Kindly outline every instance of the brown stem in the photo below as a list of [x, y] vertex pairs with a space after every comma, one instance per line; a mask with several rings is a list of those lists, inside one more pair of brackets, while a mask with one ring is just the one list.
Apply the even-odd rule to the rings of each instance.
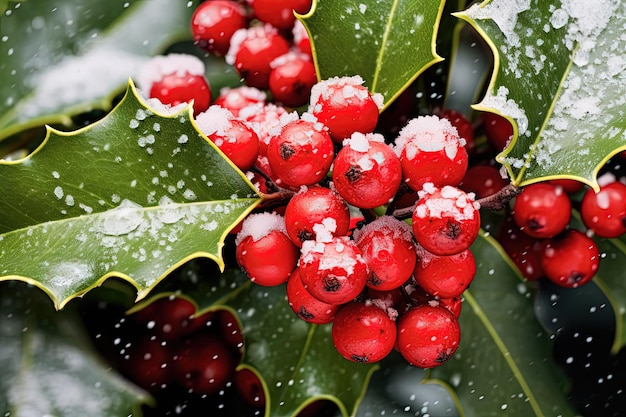
[[501, 210], [506, 207], [509, 202], [518, 195], [521, 193], [521, 189], [509, 183], [497, 192], [493, 194], [483, 198], [476, 200], [480, 205], [480, 209], [497, 210]]
[[[494, 210], [494, 211], [501, 210], [506, 207], [509, 202], [515, 197], [520, 194], [521, 189], [509, 183], [497, 192], [489, 196], [476, 200], [479, 204], [481, 209]], [[394, 210], [392, 214], [395, 217], [400, 220], [404, 220], [411, 217], [415, 209], [415, 205], [412, 206]]]
[[266, 208], [271, 208], [278, 207], [287, 203], [295, 194], [295, 192], [290, 190], [280, 188], [278, 191], [267, 194], [261, 193], [262, 200], [261, 207]]

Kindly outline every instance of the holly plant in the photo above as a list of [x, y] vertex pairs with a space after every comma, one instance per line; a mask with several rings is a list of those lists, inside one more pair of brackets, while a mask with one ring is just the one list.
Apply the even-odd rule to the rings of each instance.
[[622, 348], [626, 340], [626, 101], [626, 5], [618, 0], [484, 0], [203, 0], [178, 1], [7, 0], [0, 2], [0, 358], [0, 413], [4, 416], [444, 416], [623, 416], [626, 367]]

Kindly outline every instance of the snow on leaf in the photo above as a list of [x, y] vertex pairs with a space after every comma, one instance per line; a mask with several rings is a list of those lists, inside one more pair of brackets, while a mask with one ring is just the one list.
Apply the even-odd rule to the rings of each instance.
[[384, 107], [388, 106], [420, 73], [433, 64], [441, 60], [435, 50], [436, 32], [445, 2], [437, 0], [351, 0], [338, 2], [330, 0], [315, 0], [309, 13], [300, 17], [310, 35], [318, 77], [322, 80], [337, 76], [347, 76], [360, 75], [372, 93], [381, 93], [384, 98]]
[[521, 186], [550, 177], [573, 178], [598, 188], [596, 176], [599, 170], [610, 157], [626, 147], [626, 70], [626, 39], [622, 33], [626, 18], [626, 5], [618, 0], [603, 0], [597, 3], [580, 0], [490, 0], [472, 6], [457, 16], [471, 23], [488, 41], [496, 57], [494, 75], [484, 99], [476, 105], [477, 109], [499, 113], [514, 122], [515, 137], [511, 144], [498, 156], [498, 160], [506, 166], [514, 184]]
[[140, 66], [153, 55], [160, 53], [171, 43], [188, 34], [189, 21], [196, 2], [157, 0], [146, 2], [77, 0], [70, 3], [63, 0], [30, 0], [22, 2], [10, 2], [6, 11], [0, 17], [0, 77], [7, 88], [0, 89], [0, 140], [27, 129], [45, 124], [71, 124], [71, 117], [94, 108], [108, 110], [115, 95], [122, 91], [128, 78], [135, 77]]
[[[19, 161], [0, 161], [4, 197], [0, 203], [0, 280], [17, 279], [33, 283], [48, 292], [59, 308], [72, 297], [83, 293], [111, 275], [120, 276], [132, 282], [139, 289], [139, 299], [172, 269], [189, 259], [200, 256], [209, 257], [223, 267], [221, 250], [228, 231], [259, 203], [260, 199], [247, 179], [196, 127], [189, 107], [168, 115], [159, 114], [143, 102], [131, 82], [123, 101], [103, 119], [76, 132], [64, 133], [50, 128], [43, 144], [31, 154]], [[178, 140], [183, 134], [188, 138], [184, 144]]]

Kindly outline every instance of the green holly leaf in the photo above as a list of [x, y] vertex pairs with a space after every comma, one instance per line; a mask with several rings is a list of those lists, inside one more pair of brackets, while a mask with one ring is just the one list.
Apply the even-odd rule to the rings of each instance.
[[114, 97], [123, 91], [128, 78], [135, 76], [141, 65], [151, 57], [164, 51], [166, 47], [176, 41], [190, 38], [189, 20], [199, 0], [181, 1], [155, 0], [147, 1], [125, 0], [76, 0], [69, 3], [64, 0], [28, 0], [21, 2], [10, 2], [6, 10], [0, 17], [0, 75], [5, 88], [0, 89], [0, 141], [14, 134], [45, 124], [70, 126], [72, 116], [94, 109], [109, 110]]
[[445, 2], [438, 0], [352, 0], [345, 1], [314, 0], [310, 12], [300, 17], [310, 35], [318, 78], [325, 79], [337, 76], [347, 76], [360, 75], [371, 92], [383, 94], [385, 108], [424, 70], [441, 59], [435, 51], [436, 32]]
[[364, 395], [372, 373], [379, 368], [378, 364], [360, 364], [349, 361], [337, 353], [331, 338], [331, 325], [311, 325], [298, 318], [289, 306], [286, 296], [286, 286], [265, 287], [252, 283], [239, 268], [228, 268], [220, 276], [215, 267], [203, 264], [188, 264], [175, 279], [165, 281], [156, 288], [161, 291], [175, 291], [184, 294], [197, 303], [199, 311], [227, 309], [234, 313], [240, 320], [244, 337], [244, 355], [241, 366], [251, 368], [261, 376], [266, 392], [266, 416], [292, 416], [315, 400], [326, 399], [335, 402], [343, 416], [354, 415]]
[[517, 271], [494, 238], [482, 235], [476, 240], [472, 248], [477, 261], [477, 272], [470, 289], [465, 292], [463, 309], [459, 319], [462, 331], [460, 347], [452, 358], [442, 366], [432, 369], [429, 378], [448, 387], [465, 417], [495, 415], [519, 416], [576, 415], [567, 401], [566, 380], [552, 359], [552, 348], [549, 336], [538, 323], [533, 311], [532, 289], [519, 278]]
[[626, 3], [618, 1], [606, 0], [592, 3], [586, 2], [489, 0], [473, 6], [457, 15], [474, 26], [488, 41], [495, 55], [495, 69], [486, 95], [476, 108], [501, 114], [513, 121], [515, 133], [512, 143], [498, 156], [498, 160], [506, 166], [514, 184], [520, 186], [554, 177], [578, 179], [598, 190], [596, 175], [601, 166], [613, 155], [626, 148], [626, 103], [623, 99], [626, 92], [626, 49], [622, 33], [626, 18]]
[[232, 164], [215, 145], [197, 130], [190, 107], [168, 116], [146, 106], [130, 82], [123, 101], [103, 119], [76, 132], [65, 133], [49, 128], [43, 145], [26, 158], [14, 162], [0, 161], [3, 198], [0, 204], [0, 280], [20, 279], [41, 287], [51, 296], [58, 308], [75, 296], [82, 294], [111, 275], [120, 276], [136, 285], [140, 299], [168, 273], [191, 258], [208, 256], [223, 268], [221, 249], [227, 233], [261, 201], [243, 173]]
[[40, 290], [17, 282], [2, 282], [0, 287], [0, 363], [3, 373], [0, 383], [0, 409], [5, 416], [41, 416], [62, 415], [67, 417], [88, 415], [95, 417], [127, 416], [138, 413], [140, 404], [149, 401], [149, 396], [123, 379], [99, 359], [80, 330], [82, 324], [73, 316], [55, 311], [49, 300]]

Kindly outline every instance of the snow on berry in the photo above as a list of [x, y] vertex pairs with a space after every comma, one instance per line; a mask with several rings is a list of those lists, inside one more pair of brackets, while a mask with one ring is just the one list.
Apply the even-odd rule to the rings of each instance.
[[355, 132], [368, 133], [373, 131], [376, 126], [380, 110], [383, 106], [383, 97], [380, 93], [371, 94], [367, 87], [362, 85], [364, 81], [360, 75], [333, 77], [319, 82], [312, 86], [308, 111], [315, 115], [323, 124], [327, 126], [334, 141], [340, 144], [342, 140], [349, 137]]
[[440, 189], [427, 183], [424, 189], [419, 192], [420, 198], [417, 203], [412, 216], [412, 227], [415, 238], [420, 245], [430, 252], [439, 255], [450, 255], [458, 253], [468, 248], [473, 242], [477, 236], [480, 228], [479, 204], [475, 202], [472, 194], [467, 194], [455, 187], [447, 186]]
[[421, 116], [411, 119], [400, 131], [395, 141], [394, 149], [402, 163], [403, 174], [408, 185], [415, 191], [420, 190], [425, 182], [432, 182], [439, 187], [446, 185], [456, 186], [462, 181], [468, 166], [468, 156], [465, 147], [465, 139], [461, 138], [455, 128], [448, 119], [433, 115], [429, 116]]
[[243, 221], [241, 229], [236, 238], [235, 243], [237, 245], [245, 238], [249, 236], [252, 237], [253, 241], [257, 241], [274, 230], [282, 232], [286, 234], [286, 230], [284, 217], [277, 213], [271, 212], [252, 213]]
[[144, 91], [149, 91], [154, 83], [161, 80], [167, 75], [175, 74], [182, 77], [186, 74], [204, 76], [205, 72], [205, 66], [202, 60], [195, 56], [190, 54], [172, 53], [173, 54], [155, 56], [145, 63], [140, 70], [137, 79], [138, 87]]

